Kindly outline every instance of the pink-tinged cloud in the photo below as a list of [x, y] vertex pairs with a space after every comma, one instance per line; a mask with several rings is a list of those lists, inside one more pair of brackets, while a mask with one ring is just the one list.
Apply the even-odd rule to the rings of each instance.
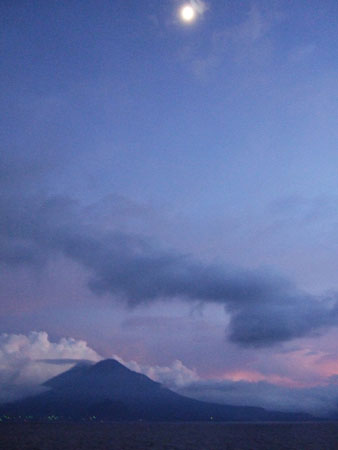
[[299, 387], [303, 385], [296, 382], [290, 377], [281, 376], [276, 374], [272, 374], [268, 375], [252, 370], [235, 370], [233, 371], [226, 371], [222, 376], [212, 377], [212, 376], [207, 379], [213, 379], [221, 381], [231, 381], [235, 382], [244, 381], [252, 383], [256, 383], [261, 381], [265, 381], [280, 386]]

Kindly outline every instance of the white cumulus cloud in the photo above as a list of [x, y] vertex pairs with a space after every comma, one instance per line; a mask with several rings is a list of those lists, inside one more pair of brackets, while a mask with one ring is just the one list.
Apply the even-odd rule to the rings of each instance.
[[199, 377], [195, 370], [188, 368], [180, 361], [176, 360], [169, 366], [157, 366], [141, 365], [135, 361], [125, 361], [117, 355], [113, 355], [112, 357], [131, 370], [144, 374], [153, 380], [161, 383], [167, 387], [172, 389], [176, 389], [198, 381]]
[[27, 395], [30, 395], [38, 392], [42, 389], [40, 385], [48, 379], [70, 368], [75, 364], [77, 360], [88, 360], [97, 361], [103, 358], [89, 347], [85, 341], [68, 338], [63, 338], [56, 342], [50, 341], [47, 333], [42, 331], [38, 332], [34, 331], [27, 335], [17, 334], [0, 334], [0, 402], [12, 401]]

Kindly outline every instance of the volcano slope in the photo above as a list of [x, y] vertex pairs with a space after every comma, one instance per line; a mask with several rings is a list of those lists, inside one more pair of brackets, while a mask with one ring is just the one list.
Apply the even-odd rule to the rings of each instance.
[[50, 416], [56, 416], [63, 420], [79, 420], [94, 417], [98, 420], [125, 421], [136, 421], [140, 420], [155, 421], [291, 421], [301, 421], [314, 420], [311, 416], [299, 413], [285, 413], [273, 411], [268, 411], [262, 408], [224, 405], [200, 401], [180, 395], [168, 389], [144, 375], [130, 370], [115, 360], [107, 359], [94, 364], [80, 363], [69, 370], [47, 381], [44, 385], [48, 390], [40, 394], [16, 402], [3, 405], [0, 409], [0, 414], [5, 414], [16, 417], [30, 416], [37, 419], [41, 419]]

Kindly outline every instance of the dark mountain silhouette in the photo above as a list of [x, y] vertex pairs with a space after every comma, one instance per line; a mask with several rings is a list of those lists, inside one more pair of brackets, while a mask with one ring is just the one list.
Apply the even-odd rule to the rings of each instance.
[[43, 385], [50, 389], [38, 395], [0, 407], [0, 412], [13, 415], [29, 415], [40, 418], [52, 415], [75, 420], [95, 415], [97, 419], [108, 420], [123, 420], [132, 421], [136, 420], [165, 421], [281, 421], [310, 420], [311, 416], [304, 414], [274, 412], [256, 407], [244, 407], [207, 403], [182, 396], [173, 392], [143, 375], [132, 371], [113, 359], [108, 359], [95, 364], [81, 363], [69, 370], [49, 380]]

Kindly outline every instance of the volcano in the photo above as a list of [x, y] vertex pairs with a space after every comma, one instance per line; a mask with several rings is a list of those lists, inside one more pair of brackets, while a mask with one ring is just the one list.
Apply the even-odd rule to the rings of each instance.
[[45, 392], [16, 402], [4, 405], [0, 409], [0, 413], [18, 416], [30, 415], [36, 418], [44, 418], [52, 415], [66, 420], [77, 420], [94, 417], [98, 420], [131, 421], [143, 420], [154, 421], [302, 421], [314, 419], [310, 416], [303, 414], [268, 411], [262, 408], [224, 405], [200, 401], [180, 395], [153, 381], [145, 375], [130, 370], [114, 359], [106, 359], [95, 364], [81, 363], [44, 383]]

